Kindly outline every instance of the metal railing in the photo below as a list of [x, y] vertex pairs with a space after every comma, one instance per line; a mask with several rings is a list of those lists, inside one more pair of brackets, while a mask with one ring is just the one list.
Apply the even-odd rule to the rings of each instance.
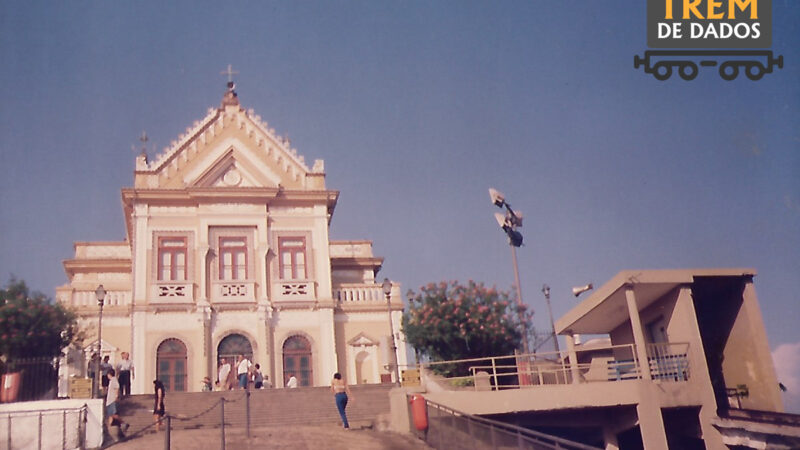
[[[191, 416], [168, 414], [159, 419], [158, 425], [164, 427], [164, 450], [170, 450], [171, 446], [171, 432], [174, 427], [173, 422], [192, 422], [204, 416], [212, 414], [219, 406], [219, 424], [213, 427], [219, 426], [220, 430], [220, 436], [219, 449], [226, 450], [226, 425], [230, 427], [230, 422], [226, 423], [226, 404], [234, 404], [244, 399], [242, 405], [245, 412], [245, 429], [246, 437], [250, 438], [251, 432], [251, 412], [250, 399], [251, 393], [249, 389], [233, 400], [223, 397], [204, 410], [196, 414]], [[150, 432], [150, 429], [155, 427], [158, 423], [154, 422], [128, 435], [122, 435], [118, 428], [113, 430], [109, 430], [110, 439], [101, 447], [104, 449], [111, 447], [121, 442], [130, 440]], [[230, 406], [228, 411], [230, 415]]]
[[442, 379], [447, 389], [489, 390], [512, 389], [536, 386], [597, 382], [609, 382], [643, 378], [643, 370], [648, 370], [652, 380], [664, 381], [687, 381], [690, 377], [688, 353], [688, 343], [660, 343], [647, 345], [648, 362], [644, 367], [640, 363], [634, 344], [612, 345], [574, 350], [575, 362], [570, 357], [570, 352], [549, 352], [458, 360], [420, 363], [421, 367], [428, 369], [427, 373]]
[[[426, 431], [412, 430], [431, 447], [438, 449], [508, 449], [512, 448], [529, 450], [554, 449], [597, 450], [598, 448], [581, 443], [513, 425], [460, 412], [437, 403], [425, 400], [428, 417], [428, 427]], [[410, 422], [413, 423], [413, 417], [410, 409]]]
[[32, 358], [24, 358], [10, 359], [0, 365], [0, 374], [2, 381], [0, 399], [5, 403], [51, 399], [58, 398], [58, 378], [60, 357], [34, 357]]
[[86, 438], [88, 407], [84, 404], [82, 407], [53, 410], [11, 411], [0, 414], [0, 447], [10, 450], [23, 449], [84, 449], [86, 445]]

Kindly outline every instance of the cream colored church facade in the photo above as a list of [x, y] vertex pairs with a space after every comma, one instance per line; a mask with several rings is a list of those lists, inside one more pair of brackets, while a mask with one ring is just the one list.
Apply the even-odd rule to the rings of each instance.
[[100, 309], [94, 291], [101, 283], [107, 292], [104, 302], [102, 324], [102, 353], [119, 362], [121, 352], [130, 352], [135, 368], [132, 393], [150, 392], [157, 376], [173, 391], [199, 391], [204, 376], [216, 380], [218, 360], [242, 353], [258, 364], [276, 387], [284, 386], [290, 373], [294, 373], [302, 385], [328, 385], [334, 372], [341, 372], [350, 384], [392, 382], [390, 316], [396, 336], [398, 364], [407, 365], [405, 343], [399, 331], [403, 305], [399, 283], [392, 283], [389, 305], [376, 277], [384, 259], [373, 256], [370, 241], [332, 241], [328, 234], [339, 192], [326, 189], [323, 160], [316, 160], [310, 169], [288, 142], [275, 134], [253, 111], [241, 107], [231, 82], [219, 108], [211, 108], [206, 117], [192, 125], [170, 148], [150, 162], [144, 153], [137, 158], [133, 187], [121, 189], [127, 239], [120, 242], [76, 242], [74, 257], [63, 262], [69, 282], [56, 290], [57, 300], [77, 308], [82, 326], [89, 331], [90, 339], [84, 343], [87, 357], [97, 346], [97, 333]]

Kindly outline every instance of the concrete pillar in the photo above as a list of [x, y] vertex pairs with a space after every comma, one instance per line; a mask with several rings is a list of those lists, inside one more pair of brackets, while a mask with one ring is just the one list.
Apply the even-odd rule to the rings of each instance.
[[569, 356], [571, 376], [573, 385], [580, 383], [580, 371], [578, 366], [577, 353], [575, 350], [575, 334], [570, 330], [568, 335], [566, 337], [567, 351]]
[[638, 309], [635, 298], [634, 290], [632, 285], [625, 286], [625, 292], [628, 310], [630, 318], [635, 347], [636, 347], [636, 354], [639, 364], [641, 376], [643, 380], [652, 380], [647, 354], [646, 342], [642, 327]]
[[639, 420], [639, 425], [643, 444], [645, 449], [650, 450], [669, 450], [661, 411], [656, 402], [649, 399], [646, 393], [642, 396], [642, 400], [637, 406], [637, 412]]

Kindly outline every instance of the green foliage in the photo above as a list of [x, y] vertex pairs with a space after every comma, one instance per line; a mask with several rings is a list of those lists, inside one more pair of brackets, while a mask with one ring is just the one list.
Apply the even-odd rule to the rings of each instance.
[[0, 355], [10, 359], [49, 356], [57, 356], [63, 348], [71, 343], [77, 332], [76, 315], [59, 303], [53, 303], [43, 294], [36, 292], [31, 293], [24, 281], [12, 278], [4, 289], [0, 289]]
[[529, 321], [529, 315], [524, 307], [520, 308], [512, 301], [509, 293], [486, 287], [481, 283], [470, 281], [466, 286], [454, 281], [450, 283], [431, 283], [420, 288], [420, 292], [408, 291], [409, 308], [403, 319], [403, 328], [407, 341], [423, 355], [434, 360], [449, 360], [508, 355], [518, 348], [521, 342], [520, 319]]

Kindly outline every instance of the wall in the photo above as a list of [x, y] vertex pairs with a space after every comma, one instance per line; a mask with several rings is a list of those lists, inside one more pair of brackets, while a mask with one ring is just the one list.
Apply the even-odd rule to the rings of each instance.
[[[4, 449], [8, 441], [8, 421], [7, 417], [11, 416], [11, 427], [12, 449], [37, 448], [39, 439], [39, 411], [42, 411], [42, 448], [62, 448], [62, 442], [64, 422], [64, 416], [60, 411], [66, 409], [77, 409], [87, 404], [88, 410], [86, 426], [86, 447], [91, 448], [98, 448], [102, 443], [103, 399], [69, 399], [65, 400], [56, 400], [0, 404], [0, 415], [4, 424], [0, 429], [0, 443]], [[78, 412], [67, 412], [67, 437], [75, 438], [74, 432], [77, 428]]]

